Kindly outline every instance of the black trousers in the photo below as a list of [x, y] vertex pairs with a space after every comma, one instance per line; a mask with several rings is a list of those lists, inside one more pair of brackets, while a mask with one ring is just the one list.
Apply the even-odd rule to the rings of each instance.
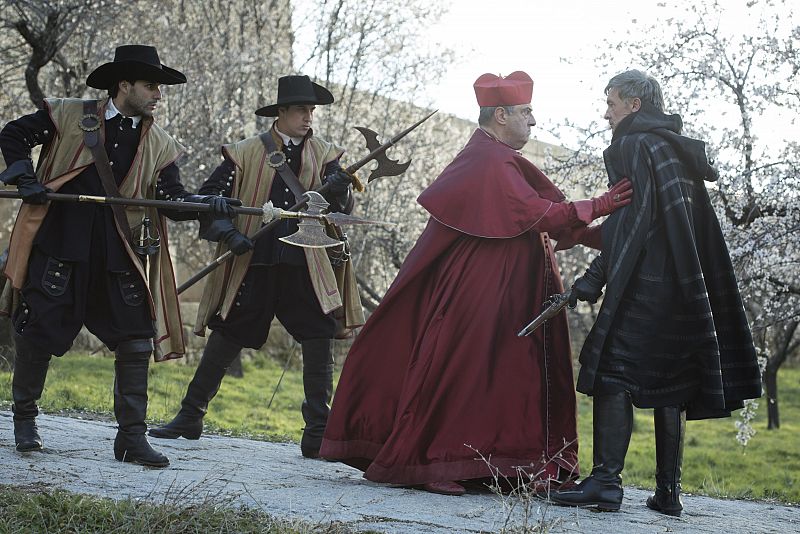
[[256, 265], [249, 268], [242, 283], [237, 292], [237, 297], [228, 315], [224, 320], [218, 315], [209, 322], [209, 329], [220, 331], [228, 340], [249, 348], [258, 349], [267, 341], [272, 320], [275, 316], [291, 335], [299, 342], [311, 339], [333, 339], [338, 325], [332, 315], [323, 313], [313, 289], [308, 269], [305, 265], [278, 264], [269, 266], [263, 265]]
[[113, 351], [123, 341], [153, 338], [155, 334], [154, 322], [151, 315], [145, 286], [131, 259], [128, 269], [109, 271], [106, 266], [105, 247], [93, 246], [88, 262], [69, 262], [48, 255], [34, 245], [28, 265], [27, 280], [21, 292], [22, 301], [16, 311], [13, 320], [16, 331], [34, 345], [59, 357], [68, 351], [83, 325]]

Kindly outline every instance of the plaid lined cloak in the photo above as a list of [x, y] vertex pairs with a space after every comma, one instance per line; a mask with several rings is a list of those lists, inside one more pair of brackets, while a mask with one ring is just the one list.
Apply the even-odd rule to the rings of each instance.
[[640, 111], [627, 116], [619, 125], [603, 158], [612, 184], [628, 176], [634, 185], [633, 204], [611, 215], [603, 225], [603, 261], [605, 265], [606, 293], [596, 322], [586, 340], [580, 356], [581, 368], [576, 389], [588, 395], [628, 389], [636, 406], [646, 408], [676, 405], [686, 406], [689, 420], [729, 416], [731, 411], [742, 407], [742, 400], [761, 396], [761, 384], [754, 346], [727, 247], [704, 184], [710, 171], [703, 142], [679, 135], [683, 123], [678, 115], [668, 116], [645, 104]]

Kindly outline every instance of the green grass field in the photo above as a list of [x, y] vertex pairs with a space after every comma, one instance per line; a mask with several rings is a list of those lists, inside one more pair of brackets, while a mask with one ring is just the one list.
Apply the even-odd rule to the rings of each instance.
[[[800, 395], [800, 369], [787, 368], [779, 372], [779, 404], [782, 424], [779, 430], [767, 430], [766, 400], [762, 397], [759, 401], [758, 414], [753, 423], [756, 433], [745, 448], [736, 441], [738, 413], [730, 418], [687, 422], [682, 479], [684, 492], [727, 498], [772, 499], [789, 503], [800, 503]], [[654, 487], [655, 451], [652, 410], [635, 410], [634, 430], [623, 474], [623, 484], [646, 488]], [[582, 468], [591, 469], [591, 450], [592, 420], [591, 399], [579, 395], [579, 455]]]
[[[688, 422], [685, 449], [683, 487], [686, 492], [720, 497], [776, 500], [793, 504], [800, 501], [800, 368], [787, 368], [780, 371], [779, 390], [782, 427], [778, 430], [766, 431], [766, 407], [762, 398], [754, 425], [757, 432], [745, 449], [736, 442], [735, 418]], [[245, 362], [245, 379], [226, 378], [206, 417], [207, 428], [217, 432], [269, 440], [299, 441], [303, 424], [300, 409], [303, 396], [300, 371], [290, 369], [284, 377], [270, 408], [267, 407], [281, 373], [281, 365], [268, 357]], [[53, 360], [40, 406], [47, 413], [79, 411], [110, 415], [112, 411], [113, 362], [111, 358], [71, 354]], [[195, 369], [178, 361], [151, 365], [149, 416], [153, 422], [168, 421], [179, 409], [180, 401]], [[623, 475], [625, 484], [652, 489], [655, 464], [652, 411], [636, 410], [635, 429]], [[586, 473], [591, 467], [591, 399], [579, 395], [579, 433], [581, 466]], [[10, 408], [10, 373], [0, 373], [0, 397], [5, 408]]]

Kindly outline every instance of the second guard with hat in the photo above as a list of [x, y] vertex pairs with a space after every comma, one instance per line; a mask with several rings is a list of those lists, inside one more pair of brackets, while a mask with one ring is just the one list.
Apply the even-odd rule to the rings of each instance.
[[346, 359], [320, 452], [323, 458], [341, 461], [365, 471], [364, 477], [375, 482], [418, 486], [428, 491], [452, 495], [464, 494], [463, 480], [480, 479], [566, 480], [578, 474], [575, 404], [570, 347], [565, 314], [552, 319], [546, 331], [522, 339], [515, 334], [529, 313], [562, 287], [551, 238], [557, 239], [561, 248], [580, 242], [599, 248], [598, 227], [588, 227], [589, 222], [625, 204], [629, 191], [612, 191], [594, 199], [572, 202], [533, 164], [518, 151], [527, 143], [534, 120], [531, 105], [533, 80], [522, 71], [503, 77], [485, 73], [473, 84], [480, 108], [479, 127], [456, 157], [417, 200], [430, 215], [428, 225], [405, 260], [392, 285], [359, 334]]
[[[353, 270], [343, 249], [332, 262], [324, 248], [300, 248], [281, 240], [297, 231], [297, 221], [286, 220], [254, 241], [250, 239], [262, 226], [253, 218], [240, 217], [235, 220], [217, 220], [201, 223], [201, 236], [218, 243], [217, 256], [231, 250], [236, 256], [227, 268], [217, 270], [208, 278], [200, 304], [195, 332], [204, 336], [207, 328], [211, 330], [203, 355], [176, 417], [166, 425], [149, 431], [152, 437], [199, 439], [203, 429], [203, 418], [231, 363], [245, 347], [258, 349], [267, 341], [272, 319], [276, 317], [302, 348], [304, 393], [302, 412], [305, 424], [301, 444], [302, 456], [317, 457], [328, 414], [333, 385], [332, 339], [342, 329], [352, 329], [364, 322]], [[267, 132], [222, 147], [223, 161], [200, 188], [200, 194], [231, 196], [250, 206], [260, 206], [269, 200], [278, 208], [288, 209], [303, 198], [305, 192], [329, 183], [326, 198], [330, 211], [351, 212], [353, 204], [351, 177], [339, 164], [342, 148], [315, 135], [312, 129], [315, 106], [331, 104], [335, 99], [328, 90], [302, 74], [280, 77], [276, 102], [256, 110], [257, 115], [276, 118]]]
[[[185, 149], [154, 122], [153, 115], [161, 99], [161, 86], [186, 83], [185, 75], [162, 64], [154, 46], [128, 45], [118, 47], [113, 61], [96, 68], [85, 82], [91, 87], [108, 91], [108, 98], [89, 100], [52, 98], [44, 100], [42, 109], [8, 123], [0, 133], [0, 147], [8, 167], [1, 177], [4, 183], [15, 185], [23, 200], [12, 235], [5, 273], [9, 280], [2, 297], [3, 312], [12, 315], [16, 358], [12, 385], [15, 442], [18, 452], [42, 450], [43, 442], [36, 425], [37, 401], [41, 398], [51, 355], [61, 356], [68, 351], [83, 325], [115, 353], [114, 411], [119, 428], [113, 445], [116, 459], [156, 467], [168, 466], [168, 457], [152, 449], [145, 435], [149, 360], [154, 351], [157, 361], [181, 357], [185, 351], [176, 290], [163, 215], [178, 220], [198, 217], [195, 212], [160, 212], [154, 209], [119, 205], [49, 203], [46, 196], [49, 191], [70, 194], [202, 202], [210, 204], [215, 217], [230, 217], [234, 213], [225, 198], [190, 195], [181, 184], [177, 161]], [[31, 148], [43, 145], [36, 172], [31, 159]], [[160, 247], [152, 246], [160, 238]]]

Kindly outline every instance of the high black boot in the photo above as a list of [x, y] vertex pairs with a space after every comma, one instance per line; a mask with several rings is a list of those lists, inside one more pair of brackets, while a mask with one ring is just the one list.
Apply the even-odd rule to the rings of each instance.
[[157, 438], [176, 439], [180, 437], [193, 440], [199, 439], [203, 429], [203, 418], [207, 411], [208, 404], [218, 392], [223, 378], [232, 362], [241, 352], [243, 346], [227, 341], [219, 331], [212, 331], [197, 369], [182, 401], [180, 411], [172, 421], [160, 427], [150, 429], [149, 435]]
[[15, 365], [12, 382], [12, 396], [14, 402], [12, 406], [16, 449], [21, 452], [37, 451], [43, 449], [43, 442], [39, 434], [35, 419], [38, 415], [37, 402], [42, 394], [51, 357], [49, 353], [35, 346], [21, 335], [13, 333], [16, 351]]
[[301, 342], [303, 358], [303, 380], [305, 397], [302, 406], [302, 413], [305, 425], [301, 442], [301, 452], [304, 457], [313, 458], [318, 458], [322, 439], [328, 418], [333, 388], [333, 373], [334, 363], [332, 351], [332, 339], [312, 339]]
[[147, 428], [145, 420], [148, 396], [147, 390], [149, 361], [152, 348], [151, 340], [134, 340], [121, 343], [116, 351], [115, 370], [116, 374], [114, 388], [114, 410], [118, 425], [118, 431], [114, 443], [114, 454], [117, 461], [130, 462], [152, 467], [165, 467], [169, 465], [169, 459], [151, 447], [145, 435]]
[[627, 392], [612, 395], [596, 396], [593, 401], [593, 468], [590, 476], [573, 488], [551, 492], [550, 497], [552, 502], [561, 505], [595, 508], [601, 511], [619, 511], [623, 494], [621, 474], [631, 435], [633, 422], [633, 412], [631, 402]]
[[657, 408], [654, 411], [656, 453], [656, 492], [647, 499], [646, 503], [649, 508], [671, 516], [681, 516], [683, 505], [680, 497], [681, 489], [681, 476], [684, 438], [685, 432], [685, 413], [678, 405], [669, 407]]

